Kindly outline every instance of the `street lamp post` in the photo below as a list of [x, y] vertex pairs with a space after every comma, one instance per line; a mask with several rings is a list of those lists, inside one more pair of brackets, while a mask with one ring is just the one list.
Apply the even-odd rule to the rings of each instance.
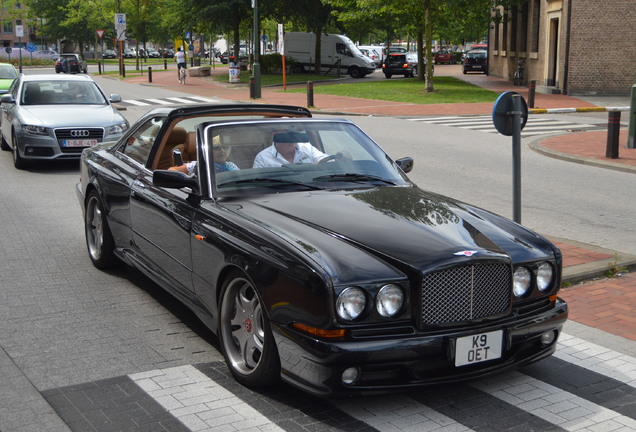
[[261, 98], [261, 85], [260, 66], [259, 62], [260, 54], [260, 47], [258, 11], [258, 0], [252, 0], [253, 13], [254, 17], [253, 24], [254, 52], [253, 72], [255, 89], [254, 94], [254, 98]]

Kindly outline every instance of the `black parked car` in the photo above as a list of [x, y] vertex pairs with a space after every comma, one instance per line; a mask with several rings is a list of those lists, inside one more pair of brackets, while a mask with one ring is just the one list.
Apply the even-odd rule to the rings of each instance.
[[87, 64], [85, 60], [78, 54], [65, 54], [60, 55], [55, 65], [55, 72], [58, 73], [64, 72], [65, 73], [88, 73], [87, 68]]
[[[88, 253], [96, 268], [107, 268], [121, 260], [143, 272], [193, 310], [219, 338], [221, 350], [234, 377], [245, 386], [257, 387], [283, 380], [315, 395], [338, 396], [400, 390], [481, 377], [551, 356], [568, 313], [567, 304], [558, 298], [562, 267], [561, 252], [545, 238], [513, 222], [479, 208], [418, 188], [405, 175], [414, 167], [411, 157], [392, 161], [373, 140], [350, 121], [342, 119], [314, 119], [306, 108], [248, 104], [164, 107], [148, 112], [116, 143], [100, 144], [83, 151], [77, 195], [83, 212]], [[176, 163], [176, 148], [185, 162], [196, 161], [193, 175], [166, 169]], [[288, 150], [295, 152], [294, 164], [281, 159]]]
[[382, 71], [387, 79], [392, 77], [394, 75], [403, 75], [406, 77], [413, 77], [417, 75], [418, 57], [416, 53], [390, 53], [384, 60], [382, 67]]
[[487, 50], [469, 50], [465, 55], [463, 61], [463, 74], [466, 74], [468, 72], [477, 71], [487, 73]]

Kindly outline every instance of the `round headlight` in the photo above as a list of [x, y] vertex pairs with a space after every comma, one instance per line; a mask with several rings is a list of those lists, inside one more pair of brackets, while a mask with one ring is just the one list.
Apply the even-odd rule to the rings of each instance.
[[531, 284], [531, 273], [529, 269], [525, 267], [520, 267], [515, 270], [513, 278], [513, 292], [516, 297], [524, 297], [528, 292], [530, 288]]
[[553, 268], [551, 264], [547, 262], [542, 262], [539, 266], [537, 272], [537, 285], [538, 289], [542, 292], [548, 292], [552, 288], [553, 272]]
[[392, 317], [400, 311], [404, 302], [404, 293], [401, 287], [395, 284], [387, 284], [380, 289], [377, 296], [377, 302], [376, 306], [378, 313], [384, 317]]
[[366, 303], [366, 297], [364, 292], [361, 288], [349, 287], [340, 293], [336, 301], [336, 312], [341, 319], [348, 320], [353, 320], [359, 317], [362, 312], [364, 311]]

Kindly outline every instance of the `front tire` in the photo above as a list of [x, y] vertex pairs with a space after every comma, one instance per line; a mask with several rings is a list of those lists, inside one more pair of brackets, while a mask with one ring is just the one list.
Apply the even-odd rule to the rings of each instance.
[[264, 310], [262, 302], [251, 282], [239, 270], [230, 274], [223, 285], [220, 304], [219, 323], [219, 337], [221, 348], [228, 366], [233, 375], [238, 382], [248, 387], [260, 387], [272, 385], [280, 379], [280, 361], [269, 322]]
[[12, 143], [13, 149], [12, 156], [13, 154], [14, 167], [17, 169], [21, 170], [26, 168], [27, 167], [27, 163], [25, 160], [19, 153], [17, 138], [14, 131], [13, 133], [12, 131]]
[[85, 230], [87, 247], [90, 258], [96, 268], [105, 269], [113, 267], [117, 260], [114, 251], [114, 240], [108, 224], [102, 202], [96, 190], [90, 192], [86, 201], [85, 222]]

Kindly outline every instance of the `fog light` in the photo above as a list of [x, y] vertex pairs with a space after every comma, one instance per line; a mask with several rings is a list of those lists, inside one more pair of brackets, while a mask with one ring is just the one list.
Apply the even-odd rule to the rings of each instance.
[[352, 384], [356, 382], [359, 376], [359, 372], [358, 368], [354, 367], [350, 367], [343, 371], [341, 379], [344, 384]]
[[543, 346], [548, 346], [552, 344], [556, 339], [557, 333], [556, 331], [545, 332], [541, 337], [541, 342]]

